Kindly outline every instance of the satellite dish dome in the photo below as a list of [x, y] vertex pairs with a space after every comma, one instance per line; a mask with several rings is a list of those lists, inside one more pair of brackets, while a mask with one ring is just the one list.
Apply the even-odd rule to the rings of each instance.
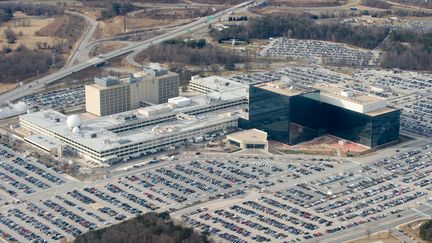
[[79, 134], [80, 130], [80, 128], [79, 127], [75, 127], [72, 129], [72, 133], [75, 134]]
[[81, 126], [80, 125], [80, 118], [76, 115], [71, 115], [67, 118], [66, 123], [67, 127], [70, 129], [77, 127]]

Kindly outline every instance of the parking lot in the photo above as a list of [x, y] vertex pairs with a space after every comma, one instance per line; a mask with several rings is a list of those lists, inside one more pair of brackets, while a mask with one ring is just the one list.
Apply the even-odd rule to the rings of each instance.
[[243, 155], [224, 155], [219, 158], [215, 154], [190, 155], [179, 156], [178, 160], [157, 161], [142, 167], [120, 172], [114, 176], [96, 181], [70, 181], [62, 175], [45, 168], [30, 158], [23, 158], [13, 151], [6, 148], [1, 153], [0, 171], [4, 174], [1, 191], [5, 198], [15, 198], [18, 202], [3, 204], [0, 208], [1, 236], [11, 242], [57, 242], [63, 238], [71, 240], [86, 231], [105, 227], [150, 211], [171, 211], [173, 217], [183, 221], [197, 229], [207, 232], [216, 239], [231, 242], [269, 242], [301, 242], [329, 237], [334, 233], [363, 228], [357, 226], [386, 221], [387, 217], [407, 214], [406, 209], [420, 202], [426, 203], [432, 199], [432, 179], [431, 175], [432, 147], [426, 146], [417, 150], [405, 150], [393, 155], [366, 162], [361, 162], [324, 157], [293, 155], [276, 156], [270, 155], [253, 156]]
[[344, 44], [325, 41], [313, 40], [307, 40], [284, 38], [278, 38], [273, 40], [259, 52], [259, 55], [271, 57], [284, 57], [296, 59], [305, 59], [325, 64], [334, 64], [356, 66], [362, 66], [377, 65], [380, 56], [371, 51], [351, 48]]
[[[370, 225], [385, 221], [387, 217], [403, 217], [406, 213], [408, 205], [415, 205], [420, 202], [429, 203], [431, 199], [432, 181], [430, 168], [432, 159], [432, 150], [426, 146], [419, 150], [408, 150], [390, 157], [374, 161], [367, 165], [351, 164], [350, 169], [338, 172], [330, 173], [321, 170], [326, 164], [316, 165], [315, 169], [319, 171], [319, 178], [303, 176], [302, 180], [293, 180], [292, 183], [278, 184], [273, 187], [268, 187], [268, 192], [248, 196], [241, 201], [227, 205], [223, 204], [210, 210], [211, 204], [206, 205], [192, 213], [184, 213], [179, 216], [193, 227], [198, 228], [216, 237], [232, 242], [252, 241], [257, 242], [271, 241], [280, 242], [303, 242], [307, 240], [324, 239], [333, 233], [356, 229], [363, 225]], [[305, 168], [309, 172], [310, 165]]]
[[232, 80], [248, 84], [256, 84], [283, 79], [287, 79], [298, 85], [310, 86], [319, 83], [335, 83], [347, 89], [380, 97], [384, 99], [388, 99], [388, 105], [402, 109], [401, 122], [401, 130], [413, 136], [432, 137], [431, 106], [431, 101], [430, 92], [432, 92], [432, 75], [426, 73], [406, 72], [383, 70], [377, 70], [368, 68], [358, 69], [343, 69], [339, 72], [333, 71], [319, 67], [303, 67], [294, 65], [290, 65], [283, 69], [269, 72], [262, 72], [230, 77]]
[[21, 156], [15, 152], [3, 146], [0, 146], [0, 170], [1, 192], [10, 196], [15, 196], [23, 194], [30, 194], [34, 193], [64, 184], [67, 180], [57, 173], [39, 164], [37, 166], [35, 161], [31, 161]]
[[29, 96], [23, 99], [29, 107], [33, 107], [37, 106], [41, 109], [55, 109], [72, 107], [84, 104], [85, 102], [85, 93], [84, 86], [77, 86], [79, 87], [72, 88], [62, 89], [42, 94], [37, 95]]
[[432, 137], [432, 97], [424, 97], [418, 98], [410, 102], [399, 105], [403, 110], [401, 117], [401, 125], [404, 130], [411, 133], [422, 136], [428, 137]]
[[[13, 205], [4, 205], [0, 210], [2, 222], [6, 227], [4, 236], [11, 241], [16, 240], [21, 242], [30, 241], [42, 241], [54, 242], [63, 238], [71, 239], [88, 230], [104, 227], [136, 216], [149, 211], [171, 211], [190, 206], [198, 202], [219, 199], [228, 199], [245, 195], [247, 190], [262, 190], [286, 179], [293, 178], [299, 178], [316, 173], [323, 170], [329, 170], [334, 167], [335, 161], [328, 159], [320, 161], [317, 166], [303, 165], [296, 165], [303, 159], [293, 159], [289, 166], [272, 158], [258, 158], [240, 156], [235, 160], [228, 159], [219, 160], [200, 158], [152, 165], [151, 169], [141, 168], [134, 172], [129, 172], [125, 175], [95, 183], [75, 183], [74, 188], [69, 188], [66, 178], [59, 181], [49, 177], [43, 179], [50, 187], [46, 188], [44, 194], [24, 197], [26, 202]], [[11, 153], [3, 153], [4, 158], [12, 159], [18, 156]], [[23, 180], [23, 185], [33, 188], [32, 182]], [[27, 192], [18, 190], [17, 197]], [[311, 159], [310, 164], [319, 159]], [[27, 168], [34, 168], [28, 165]]]

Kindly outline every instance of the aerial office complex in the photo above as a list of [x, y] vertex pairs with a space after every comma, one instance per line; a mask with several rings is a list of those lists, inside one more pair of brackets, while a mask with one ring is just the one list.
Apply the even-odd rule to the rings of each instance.
[[98, 116], [104, 116], [127, 111], [151, 104], [159, 104], [167, 102], [169, 98], [177, 97], [179, 94], [179, 78], [178, 74], [169, 71], [155, 64], [143, 69], [144, 71], [131, 75], [123, 81], [111, 76], [100, 78], [95, 78], [95, 83], [85, 87], [86, 99], [86, 111]]
[[[150, 153], [189, 141], [201, 141], [213, 134], [225, 133], [238, 128], [255, 128], [263, 131], [252, 130], [230, 135], [228, 139], [229, 143], [240, 148], [268, 149], [267, 138], [289, 144], [296, 144], [325, 134], [329, 134], [368, 146], [374, 147], [394, 141], [399, 138], [399, 126], [400, 110], [386, 106], [386, 102], [375, 97], [347, 91], [328, 84], [311, 87], [294, 87], [285, 82], [272, 82], [249, 86], [219, 77], [211, 77], [203, 79], [193, 78], [190, 88], [202, 94], [191, 98], [181, 97], [170, 98], [167, 103], [159, 104], [82, 121], [77, 116], [69, 117], [52, 110], [36, 112], [20, 116], [20, 125], [35, 134], [39, 134], [53, 138], [74, 149], [87, 158], [101, 162], [114, 162]], [[118, 97], [111, 95], [112, 99], [121, 99], [133, 93], [131, 86], [119, 84], [115, 79], [95, 80], [103, 84], [112, 85], [113, 89], [130, 88], [129, 93], [117, 91]], [[107, 103], [119, 110], [113, 103]], [[115, 111], [110, 109], [107, 113]]]
[[67, 146], [72, 148], [88, 159], [101, 162], [114, 162], [151, 153], [190, 141], [202, 141], [211, 138], [211, 135], [225, 133], [230, 130], [238, 128], [238, 120], [247, 105], [247, 95], [244, 90], [239, 89], [226, 92], [215, 92], [190, 98], [178, 97], [169, 99], [167, 103], [145, 107], [138, 109], [107, 116], [81, 121], [77, 115], [67, 116], [53, 110], [41, 111], [20, 116], [20, 125], [34, 134], [40, 134], [59, 140]]
[[217, 76], [211, 76], [203, 78], [198, 76], [192, 76], [192, 77], [189, 84], [189, 89], [196, 92], [203, 94], [205, 94], [213, 92], [226, 92], [235, 89], [244, 89], [244, 90], [248, 89], [248, 85], [246, 84], [241, 83], [225, 78]]
[[265, 83], [250, 87], [249, 94], [249, 116], [248, 127], [266, 131], [271, 139], [290, 144], [294, 144], [312, 139], [325, 134], [329, 134], [371, 147], [382, 145], [399, 139], [400, 110], [387, 106], [385, 101], [375, 97], [344, 90], [329, 84], [312, 87], [294, 87], [285, 82], [276, 82], [274, 83]]
[[117, 78], [109, 76], [104, 78], [95, 78], [95, 83], [91, 85], [85, 85], [86, 107], [86, 111], [95, 115], [99, 116], [103, 116], [113, 114], [130, 110], [130, 86], [120, 82]]

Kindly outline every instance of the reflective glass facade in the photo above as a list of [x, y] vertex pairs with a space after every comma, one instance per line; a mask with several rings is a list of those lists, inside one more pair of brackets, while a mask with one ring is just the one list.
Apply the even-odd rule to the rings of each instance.
[[289, 144], [294, 144], [310, 140], [314, 138], [325, 134], [329, 134], [371, 147], [373, 147], [397, 140], [399, 137], [400, 110], [395, 110], [375, 116], [360, 113], [325, 103], [319, 101], [320, 94], [318, 90], [312, 91], [297, 95], [290, 96], [253, 86], [249, 88], [249, 128], [256, 128], [267, 132], [270, 139]]

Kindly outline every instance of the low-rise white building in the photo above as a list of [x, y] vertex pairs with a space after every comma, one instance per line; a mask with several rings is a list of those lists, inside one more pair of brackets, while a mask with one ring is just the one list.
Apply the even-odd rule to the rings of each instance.
[[137, 110], [81, 121], [73, 126], [66, 124], [67, 116], [53, 110], [41, 111], [20, 116], [20, 123], [22, 127], [35, 133], [42, 134], [50, 138], [59, 140], [89, 159], [101, 162], [112, 162], [140, 156], [144, 154], [151, 153], [177, 145], [189, 140], [211, 134], [223, 132], [231, 128], [236, 128], [242, 111], [248, 104], [246, 94], [238, 90], [224, 93], [212, 93], [187, 99], [181, 98], [168, 103], [141, 108]]
[[251, 130], [246, 130], [234, 133], [227, 135], [227, 140], [230, 145], [241, 148], [242, 149], [259, 149], [268, 150], [268, 148], [267, 133], [263, 131], [256, 129], [249, 129]]

